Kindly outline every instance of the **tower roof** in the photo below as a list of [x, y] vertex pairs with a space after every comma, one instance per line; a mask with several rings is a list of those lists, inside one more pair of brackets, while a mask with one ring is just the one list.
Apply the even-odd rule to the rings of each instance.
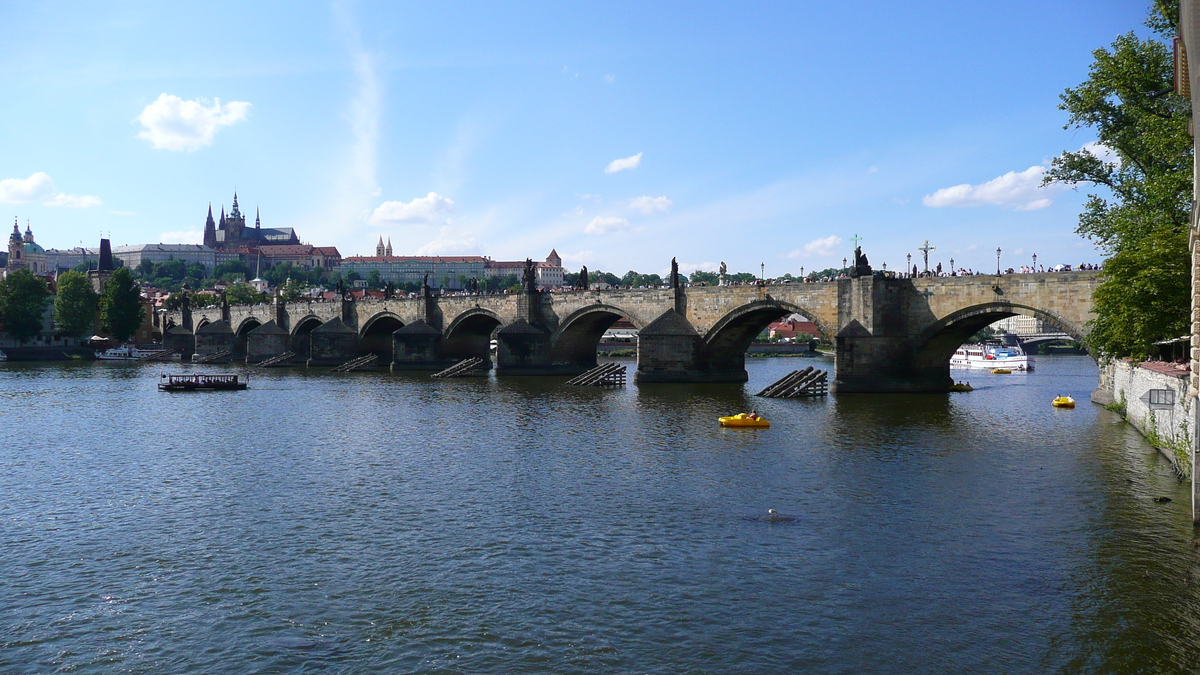
[[256, 207], [256, 216], [255, 225], [256, 229], [260, 229], [260, 222], [259, 209], [260, 208]]
[[15, 241], [21, 241], [22, 239], [19, 229], [19, 226], [15, 217], [14, 220], [14, 227], [13, 232], [10, 236], [10, 240]]

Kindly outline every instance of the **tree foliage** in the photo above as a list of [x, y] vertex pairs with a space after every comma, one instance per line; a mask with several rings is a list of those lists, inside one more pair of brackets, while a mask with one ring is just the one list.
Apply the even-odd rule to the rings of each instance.
[[104, 288], [100, 300], [102, 329], [112, 338], [122, 343], [135, 335], [143, 320], [143, 311], [140, 294], [140, 289], [128, 268], [121, 268], [114, 271]]
[[[1091, 240], [1108, 256], [1103, 280], [1094, 298], [1097, 318], [1091, 322], [1087, 345], [1100, 358], [1146, 355], [1152, 342], [1189, 333], [1190, 265], [1188, 235], [1193, 173], [1192, 139], [1188, 133], [1190, 101], [1173, 93], [1173, 62], [1171, 50], [1160, 38], [1141, 39], [1132, 32], [1119, 36], [1110, 48], [1095, 50], [1087, 81], [1062, 93], [1060, 108], [1070, 114], [1067, 127], [1094, 129], [1100, 145], [1062, 154], [1053, 161], [1044, 182], [1100, 187], [1098, 192], [1089, 194], [1076, 231]], [[1159, 0], [1146, 23], [1163, 39], [1174, 37], [1178, 3]]]
[[3, 324], [3, 330], [23, 344], [38, 334], [42, 329], [45, 308], [48, 302], [49, 292], [44, 281], [34, 275], [28, 269], [21, 269], [9, 274], [0, 284], [0, 320]]
[[247, 283], [235, 283], [226, 288], [226, 296], [230, 305], [238, 305], [259, 304], [267, 302], [267, 294], [258, 292], [254, 287]]
[[80, 272], [70, 271], [60, 275], [57, 280], [57, 293], [54, 303], [54, 318], [57, 330], [62, 334], [78, 337], [94, 330], [99, 299], [86, 275]]

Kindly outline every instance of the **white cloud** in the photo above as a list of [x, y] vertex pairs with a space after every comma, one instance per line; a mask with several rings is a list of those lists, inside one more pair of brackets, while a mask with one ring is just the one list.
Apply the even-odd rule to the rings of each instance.
[[719, 270], [720, 262], [710, 262], [694, 263], [679, 262], [679, 268], [681, 273], [689, 275], [696, 271], [707, 271], [716, 273]]
[[1084, 145], [1081, 150], [1097, 157], [1103, 162], [1111, 164], [1120, 164], [1120, 157], [1110, 148], [1098, 142], [1092, 142]]
[[413, 199], [409, 202], [389, 201], [383, 203], [369, 216], [369, 222], [376, 225], [402, 223], [431, 223], [440, 220], [453, 211], [455, 202], [434, 192], [430, 192], [427, 196]]
[[594, 261], [594, 252], [589, 250], [571, 254], [560, 254], [564, 264], [569, 263], [574, 266], [590, 264]]
[[867, 171], [866, 173], [868, 174], [872, 174], [877, 173], [878, 169], [877, 170], [877, 166], [872, 165]]
[[203, 232], [200, 230], [183, 230], [181, 231], [170, 231], [161, 233], [159, 239], [160, 243], [183, 244], [203, 244]]
[[618, 217], [608, 217], [596, 216], [585, 228], [583, 233], [590, 234], [606, 234], [616, 232], [626, 231], [631, 228], [631, 224], [627, 219]]
[[812, 257], [810, 256], [826, 257], [833, 254], [838, 246], [844, 241], [836, 235], [832, 235], [827, 237], [814, 240], [806, 244], [800, 249], [794, 250], [787, 254], [787, 258]]
[[439, 255], [458, 255], [478, 252], [479, 246], [476, 239], [468, 234], [455, 232], [449, 227], [441, 227], [439, 237], [427, 243], [418, 249], [416, 255], [434, 256]]
[[1011, 206], [1018, 210], [1035, 210], [1052, 205], [1050, 196], [1066, 188], [1057, 184], [1040, 188], [1045, 170], [1044, 166], [1034, 166], [1022, 172], [1010, 172], [979, 185], [963, 184], [940, 189], [922, 199], [923, 205], [934, 208], [991, 205]]
[[8, 179], [0, 180], [0, 203], [15, 204], [22, 204], [53, 196], [55, 190], [53, 182], [49, 175], [43, 172], [36, 172], [26, 179]]
[[610, 84], [614, 82], [616, 78], [614, 74], [606, 74], [604, 77], [604, 82]]
[[608, 175], [622, 170], [638, 168], [639, 164], [644, 153], [640, 152], [633, 156], [614, 160], [608, 164], [604, 171]]
[[72, 208], [83, 208], [102, 205], [102, 201], [98, 197], [89, 195], [79, 196], [56, 192], [54, 183], [50, 176], [43, 172], [36, 172], [26, 179], [10, 179], [0, 180], [0, 203], [19, 204], [41, 201], [44, 206], [53, 207], [60, 206]]
[[146, 128], [137, 137], [151, 142], [154, 148], [190, 152], [212, 144], [214, 135], [220, 127], [227, 126], [246, 119], [251, 103], [236, 101], [223, 105], [216, 98], [208, 108], [206, 99], [186, 101], [177, 96], [162, 93], [156, 101], [146, 106], [136, 120]]
[[54, 207], [59, 206], [71, 208], [84, 208], [102, 205], [102, 201], [98, 197], [88, 195], [78, 196], [59, 193], [49, 200], [42, 203], [46, 206]]
[[665, 196], [656, 197], [644, 196], [640, 196], [630, 200], [629, 204], [631, 208], [641, 212], [644, 215], [650, 215], [656, 213], [667, 213], [673, 205], [673, 202]]

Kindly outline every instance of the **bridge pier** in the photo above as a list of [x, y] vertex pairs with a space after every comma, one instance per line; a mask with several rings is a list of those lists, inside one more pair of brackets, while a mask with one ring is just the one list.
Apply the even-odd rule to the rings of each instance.
[[341, 319], [335, 318], [313, 329], [309, 335], [310, 343], [308, 366], [333, 366], [340, 365], [353, 358], [357, 355], [358, 343], [358, 335], [355, 329], [345, 324]]
[[177, 325], [169, 328], [163, 333], [163, 347], [168, 350], [172, 350], [180, 354], [183, 361], [190, 360], [195, 351], [195, 336], [192, 331], [182, 326]]
[[742, 360], [740, 365], [731, 362], [719, 365], [710, 362], [706, 357], [706, 347], [700, 335], [686, 318], [674, 309], [670, 309], [639, 331], [637, 355], [638, 364], [634, 380], [638, 383], [689, 383], [744, 382], [749, 379]]
[[288, 349], [289, 333], [278, 325], [274, 319], [249, 331], [246, 337], [245, 356], [246, 363], [255, 363], [284, 354]]
[[[223, 352], [232, 352], [234, 347], [235, 335], [228, 321], [222, 319], [202, 326], [195, 331], [195, 347], [192, 359], [209, 356]], [[229, 362], [232, 358], [228, 356], [213, 362]]]
[[391, 363], [391, 370], [441, 370], [449, 365], [448, 360], [442, 356], [442, 332], [430, 325], [422, 318], [392, 332], [393, 348], [393, 359]]
[[519, 319], [495, 331], [497, 350], [495, 365], [495, 371], [498, 376], [511, 375], [575, 375], [587, 371], [573, 366], [554, 363], [553, 348], [550, 330], [540, 325], [530, 323], [523, 319]]

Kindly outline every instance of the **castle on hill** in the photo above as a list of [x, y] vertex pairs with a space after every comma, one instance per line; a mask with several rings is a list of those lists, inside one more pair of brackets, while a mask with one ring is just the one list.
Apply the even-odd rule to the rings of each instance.
[[227, 216], [223, 206], [219, 222], [214, 220], [210, 202], [203, 238], [204, 245], [214, 249], [233, 250], [255, 248], [266, 245], [299, 245], [300, 241], [293, 228], [263, 228], [257, 210], [254, 228], [246, 228], [246, 218], [240, 211], [237, 195], [235, 191], [231, 211]]

